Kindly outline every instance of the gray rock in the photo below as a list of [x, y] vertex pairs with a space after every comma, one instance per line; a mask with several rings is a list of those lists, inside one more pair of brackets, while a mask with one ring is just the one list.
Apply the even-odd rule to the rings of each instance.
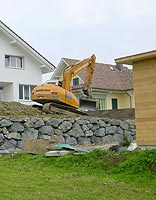
[[109, 123], [114, 126], [119, 126], [121, 122], [121, 120], [113, 119], [112, 120], [111, 119]]
[[54, 135], [54, 128], [50, 126], [42, 126], [42, 127], [38, 129], [38, 130], [40, 134], [43, 134], [46, 135], [44, 134], [52, 136]]
[[101, 137], [105, 136], [105, 128], [101, 128], [97, 129], [94, 133], [95, 136], [101, 136]]
[[93, 136], [94, 132], [91, 130], [89, 130], [85, 132], [85, 136], [88, 137], [89, 137]]
[[68, 121], [64, 121], [59, 127], [61, 128], [64, 133], [68, 131], [72, 128], [72, 123]]
[[73, 137], [70, 137], [70, 136], [66, 138], [65, 143], [68, 144], [77, 144], [77, 140]]
[[15, 122], [22, 122], [23, 123], [28, 121], [28, 119], [26, 118], [20, 118], [22, 119], [18, 118], [10, 118], [10, 121]]
[[119, 134], [114, 134], [113, 136], [113, 140], [119, 142], [119, 143], [123, 141], [123, 135]]
[[79, 137], [81, 138], [78, 138], [78, 144], [91, 144], [90, 138], [83, 137]]
[[0, 143], [3, 143], [4, 141], [4, 137], [2, 133], [0, 133]]
[[124, 135], [130, 143], [131, 142], [133, 141], [133, 136], [132, 136], [130, 131], [126, 130], [124, 131]]
[[12, 132], [8, 134], [7, 137], [9, 139], [21, 140], [21, 136], [19, 132]]
[[9, 131], [12, 132], [23, 132], [24, 131], [24, 127], [21, 123], [17, 122], [16, 122], [10, 127]]
[[85, 119], [80, 119], [76, 120], [76, 123], [80, 125], [85, 125], [89, 124], [89, 121]]
[[105, 144], [106, 143], [112, 143], [114, 141], [113, 136], [109, 135], [105, 136], [102, 138], [102, 140]]
[[2, 131], [4, 135], [8, 135], [9, 133], [8, 129], [5, 127], [4, 128], [3, 126]]
[[134, 129], [130, 129], [132, 130], [129, 130], [131, 135], [133, 136], [136, 135], [136, 130]]
[[112, 134], [110, 135], [112, 135], [116, 133], [117, 131], [117, 127], [115, 126], [109, 126], [111, 127], [106, 127], [106, 135]]
[[30, 139], [28, 138], [33, 139], [37, 139], [38, 137], [38, 130], [37, 130], [33, 128], [28, 128], [26, 129], [25, 129], [24, 133], [22, 135], [23, 139]]
[[131, 129], [135, 128], [135, 120], [129, 120], [131, 119], [125, 121], [129, 126], [129, 128], [133, 128]]
[[57, 119], [53, 118], [55, 119], [50, 119], [46, 121], [46, 125], [48, 126], [52, 126], [54, 128], [58, 128], [58, 127], [63, 121], [63, 119]]
[[107, 126], [105, 121], [101, 120], [99, 120], [99, 125], [100, 127], [104, 127], [105, 128]]
[[5, 142], [0, 148], [3, 149], [16, 148], [17, 142], [16, 140], [12, 139], [10, 140], [6, 140]]
[[42, 118], [34, 117], [32, 118], [31, 119], [32, 123], [34, 123], [34, 124]]
[[128, 130], [129, 127], [128, 124], [122, 121], [120, 124], [120, 127], [125, 130]]
[[69, 132], [68, 130], [68, 135], [72, 136], [76, 138], [83, 136], [84, 136], [84, 132], [82, 130], [80, 126], [76, 128], [72, 128]]
[[92, 130], [93, 124], [89, 124], [91, 123], [87, 124], [87, 126], [90, 130], [91, 128]]
[[136, 135], [131, 136], [133, 137], [133, 140], [136, 140]]
[[118, 134], [122, 134], [123, 136], [124, 133], [123, 129], [121, 127], [117, 127], [117, 132]]
[[45, 125], [43, 119], [38, 119], [34, 124], [34, 128], [39, 128]]
[[24, 144], [25, 146], [24, 140], [20, 140], [22, 141], [17, 141], [17, 147], [24, 150]]
[[[72, 128], [76, 128], [80, 129], [82, 126], [83, 125], [78, 125], [80, 124], [76, 122], [74, 123], [73, 124]], [[86, 125], [85, 124], [85, 126], [86, 126]]]
[[100, 128], [99, 124], [94, 124], [92, 128], [90, 129], [93, 131], [95, 131]]
[[63, 143], [61, 144], [65, 143], [65, 140], [63, 136], [61, 135], [55, 135], [54, 137], [56, 141], [56, 143]]
[[22, 125], [26, 128], [33, 128], [34, 126], [33, 122], [29, 120]]
[[85, 132], [89, 130], [88, 126], [84, 124], [83, 126], [82, 124], [82, 128], [83, 132]]
[[66, 141], [67, 137], [71, 137], [66, 133], [64, 133], [63, 136], [65, 139]]
[[90, 121], [91, 124], [99, 124], [99, 122], [97, 118], [91, 118]]
[[47, 135], [42, 135], [40, 139], [49, 140], [51, 139], [51, 136]]
[[104, 118], [103, 120], [107, 123], [109, 123], [110, 119], [108, 118]]
[[124, 130], [124, 134], [125, 136], [130, 135], [131, 135], [132, 132], [129, 130]]
[[0, 128], [4, 127], [8, 127], [12, 125], [14, 123], [12, 122], [8, 119], [2, 119], [0, 122]]
[[72, 124], [75, 123], [75, 119], [71, 118], [67, 118], [64, 120], [71, 122]]
[[91, 143], [96, 144], [102, 142], [102, 138], [100, 137], [92, 136], [90, 139]]

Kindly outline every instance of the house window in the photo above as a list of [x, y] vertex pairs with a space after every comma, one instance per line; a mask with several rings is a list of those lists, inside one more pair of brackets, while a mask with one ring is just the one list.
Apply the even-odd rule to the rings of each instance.
[[31, 95], [32, 91], [35, 86], [36, 85], [19, 85], [19, 99], [22, 100], [31, 100]]
[[112, 109], [118, 109], [118, 99], [114, 98], [112, 98]]
[[99, 110], [105, 110], [105, 99], [99, 99]]
[[79, 85], [79, 78], [73, 78], [73, 85]]
[[3, 87], [0, 87], [0, 101], [3, 101]]
[[23, 61], [24, 58], [23, 57], [15, 56], [5, 55], [5, 66], [8, 67], [14, 68], [23, 69], [24, 66]]

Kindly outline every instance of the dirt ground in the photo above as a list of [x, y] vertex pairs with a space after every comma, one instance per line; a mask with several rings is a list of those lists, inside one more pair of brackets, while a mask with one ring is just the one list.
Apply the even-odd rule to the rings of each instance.
[[[62, 115], [56, 114], [47, 114], [40, 110], [31, 106], [25, 105], [18, 102], [0, 102], [0, 117], [14, 117], [18, 118], [27, 117], [39, 117], [43, 118], [47, 117], [54, 118], [66, 118], [77, 117], [81, 115], [75, 114], [60, 114]], [[129, 119], [133, 119], [135, 118], [134, 109], [120, 109], [122, 110], [117, 110], [97, 111], [87, 112], [87, 114], [91, 117], [104, 117], [114, 119], [122, 119], [120, 120]]]
[[[15, 117], [19, 118], [26, 117], [42, 117], [40, 118], [49, 117], [54, 117], [52, 118], [56, 117], [56, 118], [60, 117], [60, 115], [52, 114], [47, 114], [37, 108], [27, 105], [22, 104], [18, 102], [0, 102], [0, 117], [5, 117], [3, 116], [11, 117]], [[61, 114], [61, 117], [68, 117], [66, 116], [62, 116]]]

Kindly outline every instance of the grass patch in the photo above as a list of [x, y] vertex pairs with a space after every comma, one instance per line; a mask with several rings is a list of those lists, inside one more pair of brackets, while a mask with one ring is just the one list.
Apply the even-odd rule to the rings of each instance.
[[56, 158], [47, 158], [43, 155], [18, 154], [11, 156], [4, 156], [0, 158], [0, 167], [1, 171], [0, 176], [0, 199], [5, 200], [79, 200], [83, 199], [88, 200], [101, 200], [105, 199], [109, 200], [116, 199], [114, 200], [122, 199], [149, 200], [156, 199], [156, 150], [152, 150], [128, 152], [123, 152], [119, 153], [115, 152], [107, 152], [98, 150], [94, 150], [93, 152], [80, 156], [67, 155], [67, 156]]

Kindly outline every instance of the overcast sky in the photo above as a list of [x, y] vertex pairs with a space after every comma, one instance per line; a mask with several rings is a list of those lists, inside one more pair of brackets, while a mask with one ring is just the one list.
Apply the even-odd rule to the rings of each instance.
[[[83, 59], [89, 57], [93, 54], [95, 54], [98, 62], [114, 64], [114, 59], [116, 58], [146, 51], [155, 50], [156, 48], [156, 0], [4, 0], [6, 1], [0, 0], [1, 13], [0, 11], [1, 20], [26, 41], [56, 66], [57, 66], [62, 57], [65, 57], [79, 59]], [[48, 79], [52, 74], [48, 74], [42, 79]]]

